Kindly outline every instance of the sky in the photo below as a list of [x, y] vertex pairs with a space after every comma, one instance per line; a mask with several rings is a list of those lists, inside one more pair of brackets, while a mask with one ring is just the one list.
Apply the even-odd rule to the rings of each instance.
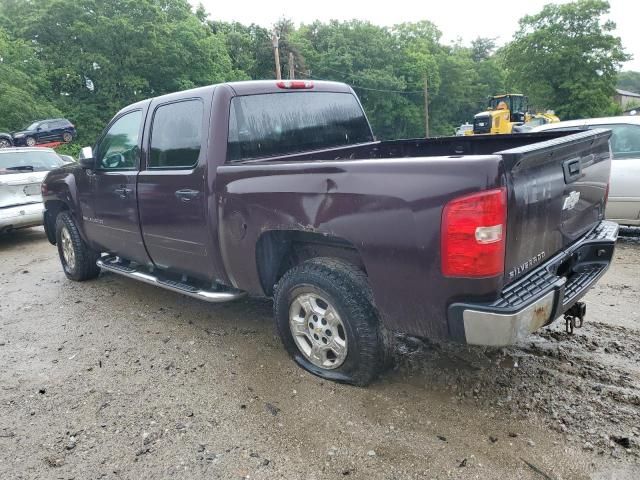
[[[309, 23], [315, 20], [327, 21], [332, 19], [341, 20], [357, 19], [370, 21], [375, 24], [388, 26], [403, 22], [426, 20], [432, 21], [443, 32], [443, 43], [459, 40], [466, 44], [477, 37], [496, 37], [499, 44], [508, 42], [518, 27], [518, 20], [524, 15], [538, 13], [546, 3], [565, 3], [569, 0], [437, 0], [395, 0], [391, 1], [353, 0], [290, 1], [240, 0], [236, 3], [216, 0], [190, 0], [194, 4], [202, 3], [213, 20], [236, 21], [246, 24], [254, 23], [267, 27], [271, 26], [281, 17], [289, 18], [296, 23]], [[609, 0], [611, 7], [610, 17], [617, 25], [616, 34], [621, 37], [624, 47], [634, 58], [623, 66], [623, 70], [640, 70], [640, 37], [638, 33], [640, 13], [640, 0]]]

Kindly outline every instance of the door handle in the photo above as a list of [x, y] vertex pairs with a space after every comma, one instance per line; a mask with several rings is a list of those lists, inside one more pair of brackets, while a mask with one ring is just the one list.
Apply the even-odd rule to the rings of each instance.
[[180, 189], [182, 190], [177, 190], [175, 193], [176, 198], [177, 198], [183, 202], [189, 202], [192, 200], [197, 198], [200, 194], [200, 192], [196, 190], [188, 189]]
[[133, 192], [133, 190], [129, 188], [123, 186], [118, 188], [114, 189], [114, 193], [116, 193], [120, 198], [125, 199], [127, 198], [129, 194]]

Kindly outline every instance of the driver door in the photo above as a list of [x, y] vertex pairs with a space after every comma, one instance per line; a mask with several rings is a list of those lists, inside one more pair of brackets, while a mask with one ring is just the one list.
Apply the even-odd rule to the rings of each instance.
[[115, 254], [128, 260], [133, 260], [147, 265], [150, 261], [143, 244], [137, 211], [137, 178], [139, 169], [140, 147], [143, 125], [146, 108], [125, 112], [112, 122], [96, 147], [96, 168], [93, 173], [93, 197], [90, 201], [93, 205], [94, 217], [83, 220], [90, 223], [93, 233], [91, 240], [101, 246], [103, 250]]

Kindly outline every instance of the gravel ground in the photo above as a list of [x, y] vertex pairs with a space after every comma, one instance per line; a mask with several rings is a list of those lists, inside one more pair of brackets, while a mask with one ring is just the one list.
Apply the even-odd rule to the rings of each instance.
[[214, 306], [110, 274], [80, 285], [65, 279], [54, 248], [48, 244], [41, 229], [30, 229], [0, 238], [0, 479], [148, 479], [168, 478], [405, 479], [412, 478], [547, 479], [640, 479], [640, 238], [635, 231], [619, 242], [614, 265], [587, 298], [588, 316], [584, 327], [568, 338], [561, 321], [515, 347], [497, 350], [428, 343], [413, 338], [398, 338], [396, 367], [367, 389], [333, 384], [304, 373], [289, 360], [273, 333], [270, 302], [259, 298]]

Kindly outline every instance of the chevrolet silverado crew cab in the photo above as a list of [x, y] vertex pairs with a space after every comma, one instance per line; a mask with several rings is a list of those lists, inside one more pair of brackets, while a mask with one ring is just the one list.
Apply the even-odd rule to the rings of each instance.
[[361, 385], [369, 383], [385, 364], [388, 332], [492, 346], [509, 345], [563, 315], [582, 319], [585, 305], [578, 301], [603, 274], [612, 260], [618, 225], [603, 220], [611, 165], [608, 131], [552, 132], [389, 141], [376, 141], [357, 97], [348, 85], [330, 82], [284, 81], [255, 81], [214, 85], [150, 99], [129, 106], [117, 113], [93, 148], [84, 147], [78, 165], [68, 165], [50, 172], [43, 183], [46, 231], [50, 242], [57, 246], [64, 273], [75, 282], [96, 278], [102, 269], [211, 302], [231, 301], [246, 294], [273, 297], [276, 328], [287, 351], [300, 366], [321, 377]]

